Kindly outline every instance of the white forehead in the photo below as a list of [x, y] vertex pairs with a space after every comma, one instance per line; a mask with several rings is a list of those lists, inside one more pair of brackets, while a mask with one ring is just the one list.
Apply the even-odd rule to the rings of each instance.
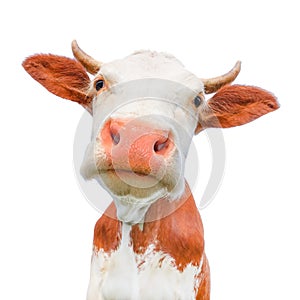
[[128, 56], [123, 59], [113, 61], [109, 63], [103, 64], [99, 73], [109, 82], [113, 85], [139, 79], [150, 78], [164, 79], [180, 83], [193, 90], [198, 92], [203, 91], [203, 82], [193, 74], [187, 70], [185, 68], [180, 61], [170, 54], [150, 51], [138, 51], [129, 56]]

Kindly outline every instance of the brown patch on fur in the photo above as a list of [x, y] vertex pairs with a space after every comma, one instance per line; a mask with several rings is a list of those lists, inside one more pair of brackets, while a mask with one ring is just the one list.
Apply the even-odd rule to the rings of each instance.
[[66, 57], [49, 54], [39, 54], [30, 57], [25, 60], [22, 65], [29, 74], [49, 91], [54, 94], [62, 98], [74, 101], [84, 106], [88, 106], [92, 99], [92, 98], [87, 95], [87, 91], [90, 83], [90, 80], [83, 66], [75, 60]]
[[207, 258], [205, 254], [204, 253], [204, 258], [202, 268], [200, 273], [198, 277], [199, 283], [200, 281], [200, 286], [199, 286], [196, 298], [196, 300], [209, 300], [210, 298], [210, 270]]
[[102, 249], [109, 254], [111, 251], [117, 250], [121, 240], [121, 222], [117, 220], [116, 208], [113, 202], [110, 205], [102, 216], [97, 222], [95, 226], [94, 233], [94, 246], [96, 250]]
[[271, 93], [258, 87], [237, 85], [233, 85], [231, 86], [226, 86], [220, 89], [202, 108], [200, 112], [198, 126], [195, 132], [196, 134], [206, 128], [226, 128], [243, 125], [279, 108], [279, 105], [275, 96]]
[[[199, 266], [201, 258], [204, 252], [203, 225], [192, 195], [190, 195], [186, 200], [170, 203], [165, 200], [159, 201], [153, 205], [147, 213], [146, 218], [153, 219], [153, 214], [157, 215], [156, 221], [148, 222], [145, 223], [142, 232], [137, 224], [134, 226], [131, 233], [133, 248], [135, 253], [144, 253], [151, 244], [155, 245], [155, 251], [161, 251], [169, 255], [174, 258], [178, 270], [183, 271], [188, 264], [190, 263], [195, 266]], [[164, 210], [164, 206], [168, 206], [173, 205], [178, 206], [172, 214], [166, 217], [160, 218], [159, 213]]]

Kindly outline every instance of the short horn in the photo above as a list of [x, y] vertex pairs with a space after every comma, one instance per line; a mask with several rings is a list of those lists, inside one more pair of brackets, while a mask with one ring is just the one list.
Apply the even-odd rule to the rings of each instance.
[[72, 43], [72, 49], [74, 57], [80, 62], [89, 73], [94, 75], [99, 71], [101, 66], [101, 62], [98, 61], [93, 58], [84, 52], [78, 45], [76, 40], [73, 40]]
[[239, 73], [241, 69], [241, 61], [237, 61], [237, 62], [233, 68], [227, 73], [223, 75], [214, 78], [208, 79], [200, 79], [202, 80], [204, 84], [205, 92], [207, 94], [213, 93], [220, 89], [223, 86], [229, 84], [235, 80]]

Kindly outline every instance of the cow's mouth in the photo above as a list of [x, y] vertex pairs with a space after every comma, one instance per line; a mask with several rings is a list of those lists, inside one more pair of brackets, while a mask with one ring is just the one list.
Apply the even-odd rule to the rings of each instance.
[[107, 174], [122, 175], [129, 175], [133, 174], [142, 177], [147, 177], [147, 176], [151, 177], [155, 177], [155, 175], [151, 173], [151, 172], [147, 170], [141, 171], [142, 170], [126, 169], [117, 168], [119, 169], [112, 168], [108, 168], [110, 169], [102, 169], [98, 170], [99, 175], [100, 174], [104, 174], [109, 173]]
[[150, 171], [146, 171], [134, 170], [118, 169], [114, 169], [110, 171], [114, 172], [117, 176], [118, 174], [123, 175], [128, 175], [130, 176], [132, 174], [142, 177], [146, 177], [148, 176], [153, 177], [153, 176]]
[[118, 181], [119, 185], [121, 181], [124, 185], [129, 186], [135, 188], [140, 188], [144, 189], [152, 187], [158, 184], [162, 179], [164, 174], [162, 175], [158, 174], [154, 174], [146, 170], [144, 171], [139, 170], [123, 169], [109, 169], [107, 170], [103, 170], [99, 172], [101, 177], [109, 180]]

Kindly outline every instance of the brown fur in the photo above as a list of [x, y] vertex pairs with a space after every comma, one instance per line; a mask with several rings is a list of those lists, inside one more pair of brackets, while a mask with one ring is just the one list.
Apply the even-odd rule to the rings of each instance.
[[273, 111], [279, 108], [279, 105], [274, 95], [269, 92], [257, 87], [238, 85], [233, 85], [231, 86], [226, 86], [222, 88], [204, 105], [201, 108], [199, 116], [199, 123], [195, 133], [197, 133], [206, 128], [226, 128], [243, 125], [256, 119], [263, 115]]
[[[176, 267], [182, 272], [189, 263], [198, 267], [201, 258], [204, 252], [204, 238], [203, 227], [200, 215], [195, 204], [194, 199], [188, 187], [186, 187], [186, 193], [190, 196], [186, 199], [184, 195], [183, 198], [173, 203], [170, 203], [165, 200], [159, 201], [152, 205], [146, 215], [146, 222], [142, 231], [140, 230], [138, 225], [134, 226], [131, 234], [134, 250], [137, 253], [144, 253], [149, 245], [154, 244], [156, 245], [156, 251], [161, 251], [173, 257], [176, 263]], [[172, 214], [165, 217], [159, 217], [166, 209], [170, 210], [170, 205], [174, 205], [174, 211]], [[156, 216], [156, 221], [147, 222], [147, 219], [153, 220], [154, 216]]]
[[[183, 271], [188, 264], [191, 263], [198, 266], [204, 251], [203, 225], [193, 197], [188, 187], [186, 191], [189, 195], [187, 199], [183, 198], [171, 204], [165, 200], [160, 200], [152, 205], [146, 215], [145, 221], [142, 231], [138, 225], [134, 225], [131, 234], [133, 248], [135, 253], [143, 254], [152, 243], [156, 245], [156, 251], [162, 251], [175, 259], [176, 265], [179, 270]], [[103, 249], [106, 253], [117, 249], [121, 239], [121, 223], [117, 219], [115, 205], [112, 203], [96, 224], [95, 228], [94, 245], [96, 249]], [[170, 205], [174, 205], [174, 212], [165, 217], [159, 217], [163, 212], [170, 209]], [[156, 221], [147, 221], [147, 219], [153, 220], [154, 216], [158, 217]]]
[[94, 239], [93, 243], [96, 251], [102, 249], [108, 253], [114, 250], [117, 250], [121, 240], [121, 222], [117, 220], [116, 207], [114, 203], [111, 203], [110, 205], [102, 216], [97, 222], [95, 226], [94, 233]]
[[201, 272], [200, 273], [198, 277], [200, 282], [200, 287], [199, 285], [198, 292], [196, 298], [196, 300], [209, 300], [210, 298], [210, 290], [211, 286], [210, 279], [210, 270], [208, 260], [205, 254], [204, 255], [204, 259]]
[[28, 58], [23, 62], [23, 66], [28, 73], [37, 81], [45, 87], [50, 92], [62, 98], [74, 101], [84, 106], [87, 106], [93, 100], [86, 94], [90, 83], [90, 80], [83, 66], [78, 62], [70, 58], [48, 54], [41, 54], [39, 55], [35, 55]]

